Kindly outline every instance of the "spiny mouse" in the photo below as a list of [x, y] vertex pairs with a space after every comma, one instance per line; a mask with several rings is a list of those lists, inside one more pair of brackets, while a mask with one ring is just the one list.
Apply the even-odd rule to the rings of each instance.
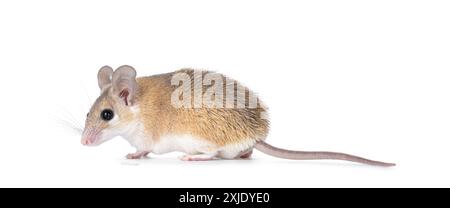
[[254, 148], [273, 157], [297, 160], [313, 160], [324, 159], [343, 160], [379, 166], [394, 166], [395, 164], [371, 160], [349, 154], [333, 152], [316, 152], [287, 150], [275, 147], [265, 142], [269, 129], [268, 109], [254, 93], [246, 87], [234, 80], [216, 72], [184, 69], [169, 73], [137, 78], [135, 68], [124, 64], [115, 70], [108, 66], [102, 67], [97, 73], [98, 85], [101, 91], [100, 95], [92, 106], [87, 116], [81, 142], [83, 145], [96, 146], [117, 136], [121, 136], [136, 148], [136, 152], [128, 154], [125, 158], [132, 159], [139, 159], [145, 157], [150, 153], [161, 154], [176, 151], [187, 153], [181, 159], [187, 161], [203, 161], [215, 159], [244, 159], [250, 157]]

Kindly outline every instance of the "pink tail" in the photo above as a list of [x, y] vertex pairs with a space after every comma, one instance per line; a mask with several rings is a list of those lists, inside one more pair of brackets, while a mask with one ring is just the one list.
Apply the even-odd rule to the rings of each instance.
[[360, 163], [377, 166], [385, 166], [383, 167], [395, 166], [395, 163], [388, 163], [377, 161], [371, 160], [356, 156], [343, 153], [331, 152], [317, 151], [297, 151], [287, 150], [275, 147], [268, 144], [263, 141], [259, 141], [255, 146], [256, 149], [264, 153], [275, 157], [287, 159], [298, 160], [323, 160], [327, 159], [334, 160], [342, 160], [355, 162]]

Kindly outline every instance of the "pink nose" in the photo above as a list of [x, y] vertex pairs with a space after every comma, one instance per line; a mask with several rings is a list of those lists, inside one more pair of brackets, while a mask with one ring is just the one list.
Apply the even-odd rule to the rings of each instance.
[[93, 142], [93, 138], [89, 137], [83, 137], [81, 141], [81, 144], [84, 145], [89, 145], [93, 143], [92, 140]]

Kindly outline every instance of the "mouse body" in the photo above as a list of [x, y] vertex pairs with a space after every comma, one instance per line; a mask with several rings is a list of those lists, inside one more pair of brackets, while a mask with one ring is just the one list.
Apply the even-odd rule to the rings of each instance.
[[253, 92], [236, 81], [216, 72], [184, 69], [169, 73], [137, 78], [135, 69], [127, 64], [115, 70], [108, 66], [102, 67], [97, 74], [98, 84], [101, 91], [100, 95], [92, 106], [87, 116], [81, 142], [84, 146], [96, 146], [117, 136], [121, 136], [136, 148], [136, 152], [128, 154], [125, 158], [132, 159], [139, 159], [145, 157], [150, 153], [155, 154], [162, 154], [175, 151], [186, 153], [181, 159], [187, 161], [202, 161], [216, 159], [244, 159], [249, 158], [255, 148], [264, 153], [280, 158], [301, 160], [312, 159], [331, 159], [344, 160], [380, 166], [391, 166], [395, 164], [375, 161], [343, 153], [329, 152], [312, 152], [285, 150], [272, 146], [265, 142], [269, 129], [268, 109]]

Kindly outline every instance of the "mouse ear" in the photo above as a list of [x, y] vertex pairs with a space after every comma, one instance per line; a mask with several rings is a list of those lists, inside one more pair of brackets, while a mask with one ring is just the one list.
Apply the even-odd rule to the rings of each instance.
[[134, 100], [137, 88], [136, 76], [136, 72], [134, 68], [130, 66], [126, 65], [124, 65], [120, 67], [113, 73], [112, 77], [113, 93], [123, 99], [125, 105], [132, 105]]
[[111, 77], [113, 73], [113, 69], [109, 66], [103, 66], [98, 72], [98, 76], [97, 74], [99, 88], [102, 90], [105, 86], [111, 83]]

